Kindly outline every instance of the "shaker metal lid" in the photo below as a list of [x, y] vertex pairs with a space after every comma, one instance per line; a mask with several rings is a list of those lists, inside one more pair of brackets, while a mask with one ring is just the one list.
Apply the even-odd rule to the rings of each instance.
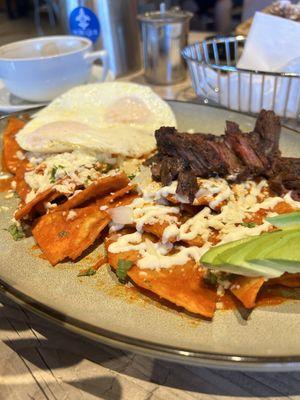
[[138, 19], [143, 22], [150, 23], [170, 23], [183, 22], [193, 17], [193, 13], [186, 11], [181, 10], [179, 7], [175, 7], [169, 10], [166, 10], [165, 5], [164, 3], [161, 3], [160, 7], [160, 11], [157, 11], [147, 12], [143, 14], [138, 15]]

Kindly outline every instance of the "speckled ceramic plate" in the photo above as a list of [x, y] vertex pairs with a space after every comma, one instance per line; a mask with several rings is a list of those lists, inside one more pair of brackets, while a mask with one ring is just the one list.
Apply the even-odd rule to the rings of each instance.
[[[78, 270], [93, 265], [100, 250], [96, 249], [90, 255], [76, 263], [66, 263], [54, 268], [46, 261], [39, 257], [40, 251], [33, 248], [34, 242], [32, 237], [15, 243], [4, 229], [10, 224], [10, 219], [16, 205], [16, 199], [6, 199], [1, 193], [1, 205], [9, 207], [9, 211], [0, 211], [0, 276], [2, 291], [32, 310], [68, 328], [101, 342], [128, 350], [139, 352], [157, 357], [205, 366], [241, 369], [266, 370], [300, 370], [300, 302], [287, 302], [275, 307], [256, 308], [246, 322], [237, 311], [219, 311], [212, 322], [199, 319], [165, 306], [131, 289], [126, 288], [119, 284], [108, 266], [102, 267], [95, 276], [78, 278]], [[177, 117], [180, 129], [184, 130], [192, 128], [202, 132], [223, 133], [226, 118], [239, 122], [243, 129], [250, 130], [255, 119], [234, 112], [188, 103], [170, 102]], [[281, 139], [281, 149], [285, 155], [300, 156], [300, 133], [283, 128]], [[1, 120], [2, 128], [5, 121]]]

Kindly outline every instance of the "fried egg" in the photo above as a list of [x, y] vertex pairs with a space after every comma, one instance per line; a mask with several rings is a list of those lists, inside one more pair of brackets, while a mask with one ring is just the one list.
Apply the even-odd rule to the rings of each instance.
[[108, 82], [79, 86], [74, 88], [59, 97], [35, 115], [16, 136], [18, 143], [24, 150], [42, 153], [50, 153], [65, 152], [80, 148], [102, 153], [132, 157], [140, 157], [153, 151], [156, 146], [154, 131], [162, 126], [176, 126], [176, 119], [169, 105], [152, 91], [149, 87], [127, 82]]

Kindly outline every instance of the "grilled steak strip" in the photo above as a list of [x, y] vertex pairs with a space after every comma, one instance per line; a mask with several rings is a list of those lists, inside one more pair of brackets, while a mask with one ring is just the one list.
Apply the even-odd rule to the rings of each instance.
[[258, 116], [255, 127], [254, 131], [258, 133], [262, 141], [264, 154], [272, 161], [273, 157], [279, 154], [279, 142], [281, 126], [280, 119], [273, 111], [262, 110]]
[[161, 163], [160, 175], [162, 184], [165, 186], [167, 186], [171, 184], [173, 180], [177, 179], [179, 173], [185, 169], [184, 163], [180, 158], [172, 157], [164, 157]]
[[178, 183], [176, 191], [177, 194], [181, 196], [187, 197], [191, 203], [193, 202], [195, 195], [198, 191], [198, 187], [197, 178], [193, 171], [185, 170], [186, 171], [181, 171], [178, 176]]
[[226, 162], [220, 153], [218, 147], [218, 143], [213, 135], [178, 133], [175, 128], [162, 127], [155, 132], [155, 135], [159, 152], [165, 156], [180, 158], [197, 176], [207, 177], [218, 174], [227, 174], [227, 169]]
[[162, 127], [155, 132], [158, 154], [146, 162], [152, 165], [152, 171], [153, 179], [160, 181], [165, 185], [169, 185], [174, 179], [178, 179], [177, 193], [188, 197], [191, 202], [198, 189], [196, 177], [208, 178], [214, 176], [226, 177], [226, 179], [240, 181], [257, 177], [268, 178], [271, 189], [277, 194], [282, 195], [291, 190], [294, 197], [300, 197], [300, 159], [288, 158], [281, 157], [279, 149], [280, 126], [280, 118], [272, 111], [262, 110], [259, 115], [253, 132], [243, 133], [235, 122], [227, 121], [225, 135], [219, 136], [198, 133], [194, 134], [180, 133], [173, 127]]

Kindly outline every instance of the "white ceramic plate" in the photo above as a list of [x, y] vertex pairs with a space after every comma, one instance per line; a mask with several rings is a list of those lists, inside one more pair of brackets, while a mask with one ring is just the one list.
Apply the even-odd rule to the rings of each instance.
[[[30, 109], [39, 107], [44, 105], [48, 103], [33, 103], [19, 98], [11, 94], [6, 88], [2, 80], [0, 80], [0, 112], [7, 114], [20, 111], [24, 111]], [[102, 71], [102, 67], [99, 65], [93, 65], [92, 68], [90, 78], [88, 83], [92, 83], [101, 81]], [[105, 81], [112, 81], [113, 79], [112, 75], [109, 71]]]
[[[0, 211], [0, 277], [3, 292], [33, 310], [75, 331], [104, 343], [158, 357], [199, 365], [228, 368], [260, 370], [300, 370], [300, 303], [296, 301], [283, 303], [279, 306], [254, 309], [248, 321], [243, 320], [238, 311], [217, 311], [213, 321], [206, 321], [169, 308], [139, 293], [126, 288], [118, 283], [109, 266], [102, 267], [95, 276], [78, 278], [78, 270], [93, 265], [100, 250], [96, 249], [88, 257], [76, 263], [65, 263], [54, 268], [46, 261], [38, 257], [39, 251], [31, 249], [34, 243], [32, 237], [15, 243], [5, 229], [10, 223], [10, 219], [16, 205], [16, 199], [6, 199], [1, 194], [0, 201], [2, 206], [9, 206], [9, 211]], [[253, 118], [237, 113], [205, 106], [176, 102], [170, 102], [178, 120], [180, 130], [193, 129], [200, 132], [223, 133], [226, 118], [239, 122], [243, 130], [250, 130], [254, 122]], [[281, 139], [281, 149], [285, 155], [298, 156], [300, 151], [300, 133], [283, 128]]]

